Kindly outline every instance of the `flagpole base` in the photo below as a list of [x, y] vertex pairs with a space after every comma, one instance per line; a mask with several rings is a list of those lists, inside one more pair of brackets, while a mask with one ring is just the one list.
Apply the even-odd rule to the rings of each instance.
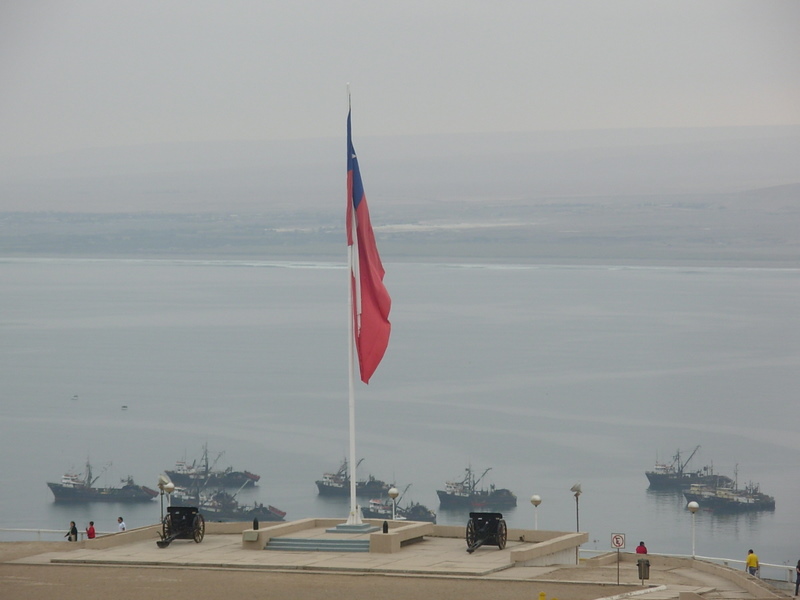
[[355, 511], [351, 511], [346, 522], [339, 524], [332, 528], [326, 529], [326, 533], [369, 533], [380, 530], [379, 527], [368, 523], [364, 523], [362, 519], [362, 515], [360, 506], [356, 506]]
[[362, 525], [363, 523], [362, 516], [362, 512], [360, 506], [356, 505], [354, 510], [350, 511], [346, 524], [349, 525]]

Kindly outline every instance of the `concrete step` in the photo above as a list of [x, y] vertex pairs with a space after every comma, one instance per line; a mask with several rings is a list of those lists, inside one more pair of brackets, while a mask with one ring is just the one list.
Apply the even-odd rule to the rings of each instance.
[[274, 538], [269, 540], [265, 548], [267, 550], [292, 551], [318, 551], [341, 552], [369, 552], [369, 540], [335, 539]]

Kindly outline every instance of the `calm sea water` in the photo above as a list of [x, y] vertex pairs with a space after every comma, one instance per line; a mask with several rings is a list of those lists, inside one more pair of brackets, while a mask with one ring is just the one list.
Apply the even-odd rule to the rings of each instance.
[[[691, 465], [713, 464], [717, 471], [755, 482], [777, 499], [775, 512], [726, 516], [700, 511], [696, 516], [697, 554], [741, 559], [752, 546], [764, 562], [794, 564], [800, 556], [794, 533], [800, 505], [796, 473], [800, 464], [800, 404], [795, 400], [800, 386], [800, 270], [772, 269], [422, 264], [388, 264], [386, 282], [393, 299], [393, 332], [388, 351], [371, 384], [356, 388], [356, 452], [365, 459], [358, 473], [411, 485], [405, 498], [439, 509], [435, 491], [470, 465], [478, 472], [491, 468], [484, 481], [516, 492], [520, 505], [503, 513], [511, 527], [533, 527], [532, 493], [541, 495], [537, 524], [544, 529], [589, 531], [588, 549], [609, 550], [611, 533], [626, 533], [629, 550], [643, 539], [653, 552], [691, 553], [691, 517], [680, 494], [649, 492], [644, 472], [657, 461], [702, 445]], [[0, 528], [66, 528], [71, 519], [82, 529], [91, 518], [102, 531], [114, 530], [120, 514], [131, 528], [158, 522], [160, 504], [57, 506], [45, 484], [91, 460], [100, 485], [117, 485], [124, 476], [154, 488], [159, 474], [182, 458], [196, 459], [206, 443], [217, 466], [251, 470], [263, 476], [258, 489], [239, 492], [242, 502], [264, 501], [285, 510], [289, 519], [317, 516], [346, 517], [349, 502], [320, 499], [314, 481], [348, 455], [347, 329], [347, 272], [342, 264], [119, 260], [0, 260]], [[439, 523], [465, 524], [466, 513], [439, 511]], [[570, 488], [576, 481], [584, 488], [577, 507]]]

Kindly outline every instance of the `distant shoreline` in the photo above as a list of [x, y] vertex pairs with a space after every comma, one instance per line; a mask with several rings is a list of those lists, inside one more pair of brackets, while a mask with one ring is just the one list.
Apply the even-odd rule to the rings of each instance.
[[[550, 265], [800, 268], [800, 240], [796, 235], [800, 211], [794, 200], [795, 185], [784, 189], [755, 191], [738, 194], [718, 194], [530, 199], [507, 202], [501, 200], [379, 204], [372, 221], [383, 262], [437, 262], [461, 264], [523, 264]], [[0, 212], [0, 257], [116, 258], [121, 259], [338, 261], [346, 263], [344, 213], [328, 206], [323, 212], [306, 205], [292, 209], [274, 208], [258, 213], [164, 213]]]

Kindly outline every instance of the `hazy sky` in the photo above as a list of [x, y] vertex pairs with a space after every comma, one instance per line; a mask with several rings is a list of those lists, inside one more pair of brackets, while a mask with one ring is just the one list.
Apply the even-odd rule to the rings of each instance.
[[214, 140], [261, 140], [343, 136], [348, 81], [353, 94], [354, 131], [357, 136], [412, 133], [490, 132], [599, 128], [800, 124], [800, 1], [789, 1], [501, 0], [306, 1], [104, 0], [0, 0], [0, 157], [155, 142]]

